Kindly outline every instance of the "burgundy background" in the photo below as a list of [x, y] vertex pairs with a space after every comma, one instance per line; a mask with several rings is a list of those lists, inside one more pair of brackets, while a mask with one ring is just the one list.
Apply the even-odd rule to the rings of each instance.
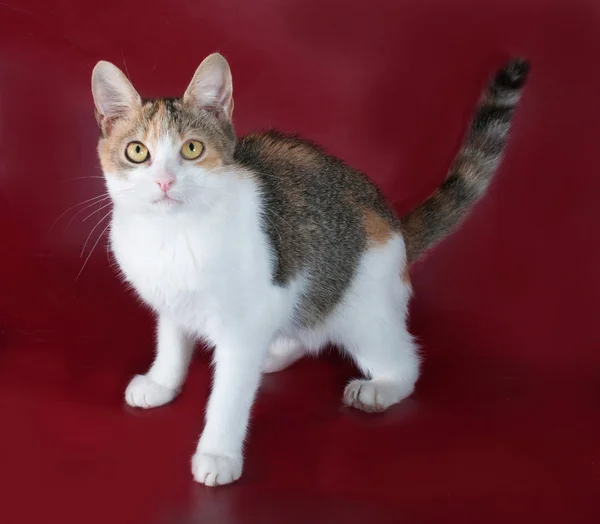
[[[600, 292], [598, 127], [600, 123], [600, 3], [590, 0], [380, 0], [376, 2], [305, 0], [98, 2], [9, 0], [0, 2], [0, 360], [0, 521], [4, 523], [326, 523], [591, 523], [600, 521], [600, 338], [597, 315]], [[69, 207], [104, 191], [95, 150], [97, 134], [89, 85], [92, 66], [101, 58], [121, 66], [144, 96], [181, 94], [201, 60], [216, 49], [227, 55], [233, 70], [238, 132], [273, 126], [310, 137], [373, 177], [401, 212], [410, 209], [437, 186], [456, 152], [485, 78], [508, 56], [521, 53], [532, 60], [532, 75], [516, 119], [507, 154], [494, 186], [462, 229], [413, 270], [412, 330], [422, 342], [427, 363], [416, 393], [410, 400], [378, 417], [341, 408], [342, 385], [356, 372], [336, 356], [301, 363], [280, 374], [266, 378], [255, 411], [244, 476], [235, 486], [214, 490], [192, 483], [189, 461], [201, 429], [210, 376], [205, 354], [195, 360], [183, 395], [173, 405], [146, 413], [126, 409], [121, 398], [129, 377], [147, 368], [152, 355], [152, 318], [119, 283], [101, 240], [79, 279], [81, 247], [103, 211], [82, 222], [93, 207], [80, 214], [66, 227], [77, 207], [49, 226]]]

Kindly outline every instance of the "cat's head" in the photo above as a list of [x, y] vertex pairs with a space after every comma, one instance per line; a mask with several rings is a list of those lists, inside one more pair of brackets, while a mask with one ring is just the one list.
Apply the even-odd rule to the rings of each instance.
[[113, 64], [102, 61], [95, 66], [92, 76], [92, 88], [98, 124], [101, 130], [98, 151], [108, 190], [115, 204], [135, 210], [167, 212], [191, 206], [209, 205], [226, 189], [223, 175], [232, 162], [236, 140], [231, 120], [233, 108], [231, 71], [227, 62], [220, 54], [212, 54], [205, 59], [196, 71], [183, 97], [176, 99], [143, 100], [125, 75]]

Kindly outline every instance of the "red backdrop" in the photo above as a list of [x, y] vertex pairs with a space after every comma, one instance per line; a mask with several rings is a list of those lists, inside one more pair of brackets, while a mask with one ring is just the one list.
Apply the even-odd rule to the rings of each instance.
[[[600, 4], [592, 0], [382, 0], [375, 2], [304, 0], [101, 2], [10, 0], [0, 3], [0, 269], [0, 521], [8, 524], [38, 522], [75, 523], [274, 522], [539, 523], [600, 522], [600, 336], [596, 327], [600, 288], [598, 129], [600, 122]], [[439, 184], [459, 145], [485, 78], [506, 58], [519, 53], [532, 61], [532, 74], [518, 113], [505, 159], [493, 187], [462, 229], [413, 270], [412, 330], [422, 342], [426, 363], [416, 394], [409, 400], [379, 417], [341, 409], [342, 386], [355, 370], [335, 357], [303, 362], [265, 381], [255, 411], [244, 476], [239, 484], [214, 491], [192, 483], [189, 460], [201, 429], [209, 379], [206, 355], [195, 360], [184, 394], [172, 406], [142, 413], [125, 409], [122, 396], [128, 377], [147, 368], [152, 355], [152, 318], [118, 282], [102, 238], [78, 280], [76, 276], [102, 228], [93, 231], [82, 259], [81, 248], [104, 210], [85, 220], [93, 207], [75, 217], [76, 207], [54, 222], [66, 209], [104, 191], [95, 150], [97, 133], [89, 84], [92, 67], [101, 58], [121, 66], [144, 96], [181, 94], [203, 57], [217, 49], [229, 59], [234, 74], [235, 122], [240, 133], [272, 126], [306, 135], [370, 175], [402, 212], [419, 202]]]

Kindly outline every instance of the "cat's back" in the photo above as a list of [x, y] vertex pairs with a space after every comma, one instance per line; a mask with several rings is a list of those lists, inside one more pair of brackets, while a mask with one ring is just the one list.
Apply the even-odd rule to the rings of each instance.
[[237, 163], [250, 170], [263, 188], [265, 197], [272, 201], [285, 200], [288, 205], [296, 205], [304, 211], [315, 211], [342, 207], [347, 213], [362, 214], [368, 209], [375, 212], [387, 221], [392, 228], [398, 228], [398, 219], [378, 188], [366, 175], [350, 167], [340, 159], [327, 153], [323, 148], [305, 139], [272, 130], [267, 132], [250, 134], [241, 138], [236, 148], [234, 157]]

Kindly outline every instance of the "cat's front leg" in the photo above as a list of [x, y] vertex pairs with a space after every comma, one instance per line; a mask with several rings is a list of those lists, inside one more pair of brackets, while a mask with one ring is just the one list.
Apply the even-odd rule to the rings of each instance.
[[137, 375], [130, 382], [125, 393], [125, 400], [131, 407], [148, 408], [158, 407], [172, 401], [178, 394], [186, 378], [191, 357], [193, 352], [194, 340], [178, 325], [165, 316], [160, 315], [157, 324], [157, 347], [155, 359], [149, 371], [144, 375]]
[[[242, 449], [247, 430], [250, 412], [261, 377], [261, 368], [269, 345], [274, 335], [268, 330], [258, 333], [255, 327], [245, 330], [237, 327], [234, 333], [230, 333], [217, 342], [214, 354], [214, 375], [212, 389], [206, 412], [206, 423], [195, 454], [192, 459], [192, 470], [195, 480], [208, 486], [224, 485], [236, 481], [241, 476], [243, 462]], [[264, 323], [256, 323], [264, 327]]]

